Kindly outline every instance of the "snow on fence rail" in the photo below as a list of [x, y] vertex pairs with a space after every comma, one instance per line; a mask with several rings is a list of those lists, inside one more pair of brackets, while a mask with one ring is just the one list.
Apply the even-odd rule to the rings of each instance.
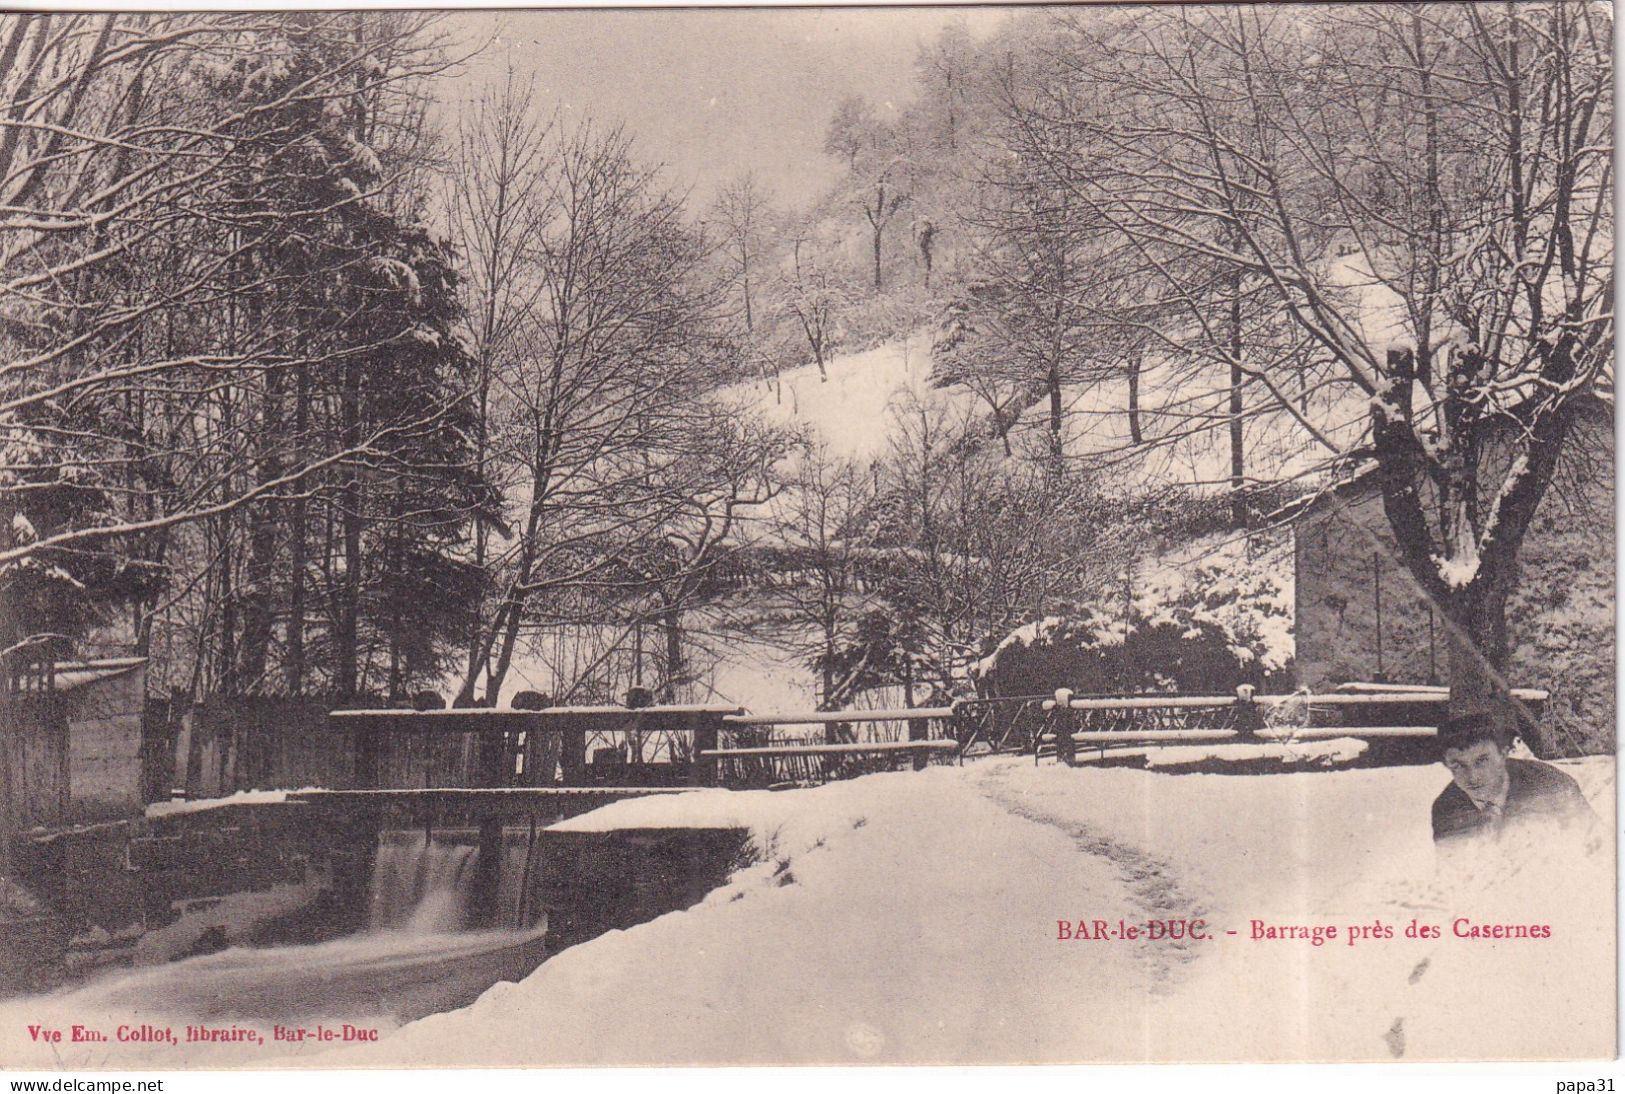
[[1229, 729], [1213, 730], [1167, 730], [1127, 731], [1116, 730], [1079, 732], [1071, 734], [1071, 740], [1080, 744], [1124, 741], [1130, 739], [1137, 742], [1222, 740], [1238, 738], [1241, 734], [1239, 730]]
[[[952, 726], [958, 712], [955, 706], [854, 711], [807, 711], [760, 715], [738, 714], [722, 718], [722, 733], [730, 738], [719, 747], [700, 751], [699, 760], [711, 766], [710, 777], [728, 785], [772, 785], [822, 781], [889, 769], [900, 759], [909, 760], [917, 771], [934, 760], [949, 760], [961, 754], [961, 743], [951, 731], [930, 737], [932, 723]], [[906, 723], [908, 739], [851, 740], [855, 726], [888, 724]], [[775, 730], [818, 730], [818, 736], [778, 737]]]
[[[1065, 704], [1073, 710], [1181, 709], [1230, 706], [1250, 702], [1267, 707], [1301, 704], [1309, 706], [1349, 707], [1390, 704], [1442, 704], [1448, 702], [1448, 688], [1412, 691], [1344, 692], [1317, 694], [1293, 693], [1279, 695], [1237, 696], [1151, 696], [1116, 698], [1071, 698]], [[1538, 702], [1548, 698], [1548, 692], [1536, 689], [1514, 689], [1512, 697], [1521, 701]], [[1059, 704], [1055, 698], [1043, 702], [1044, 710], [1054, 709]]]
[[[1421, 738], [1437, 736], [1437, 728], [1425, 726], [1362, 726], [1358, 727], [1298, 727], [1256, 730], [1251, 736], [1264, 740], [1287, 741], [1305, 739], [1329, 739], [1339, 737], [1414, 737]], [[1146, 731], [1084, 731], [1071, 734], [1070, 739], [1079, 744], [1176, 741], [1181, 742], [1239, 740], [1245, 736], [1241, 730], [1150, 730]]]
[[922, 719], [949, 719], [955, 715], [955, 707], [906, 708], [866, 711], [823, 711], [757, 715], [730, 715], [723, 718], [724, 724], [734, 726], [817, 726], [825, 724], [846, 724], [870, 722], [907, 721]]
[[756, 756], [804, 755], [845, 755], [893, 752], [957, 752], [958, 742], [946, 739], [928, 740], [774, 746], [742, 747], [700, 751], [701, 758], [722, 758]]
[[[1438, 736], [1435, 724], [1359, 724], [1360, 712], [1403, 719], [1434, 723], [1450, 696], [1447, 688], [1433, 686], [1345, 685], [1334, 692], [1257, 695], [1245, 684], [1234, 695], [1078, 697], [1064, 687], [1038, 704], [1047, 722], [1032, 744], [1035, 763], [1049, 745], [1064, 762], [1075, 762], [1080, 745], [1101, 758], [1145, 756], [1151, 748], [1209, 743], [1244, 749], [1260, 743], [1295, 743], [1350, 738], [1365, 742], [1388, 741], [1387, 762], [1413, 762], [1424, 754], [1406, 741], [1418, 742]], [[1511, 692], [1519, 703], [1538, 704], [1548, 699], [1547, 691], [1523, 688]], [[1333, 716], [1337, 724], [1312, 725], [1317, 714]]]

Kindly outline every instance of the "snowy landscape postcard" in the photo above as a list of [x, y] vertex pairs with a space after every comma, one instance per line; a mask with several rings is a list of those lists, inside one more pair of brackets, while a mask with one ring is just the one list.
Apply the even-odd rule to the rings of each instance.
[[1551, 3], [401, 11], [18, 11], [0, 14], [0, 1068], [45, 1072], [306, 1068], [1611, 1060], [1617, 1055], [1613, 15], [1604, 4]]

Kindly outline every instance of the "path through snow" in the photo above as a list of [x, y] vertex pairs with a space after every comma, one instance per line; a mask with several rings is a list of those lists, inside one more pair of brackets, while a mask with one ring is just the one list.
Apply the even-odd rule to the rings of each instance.
[[[1126, 921], [1137, 925], [1152, 920], [1183, 920], [1206, 919], [1205, 905], [1182, 885], [1174, 867], [1143, 849], [1122, 841], [1072, 817], [1046, 810], [1042, 804], [1028, 800], [1013, 784], [1012, 767], [988, 764], [976, 768], [975, 787], [1001, 808], [1017, 818], [1058, 829], [1069, 837], [1079, 852], [1097, 858], [1115, 869], [1125, 899], [1133, 911]], [[1172, 940], [1142, 939], [1129, 945], [1145, 964], [1150, 993], [1161, 995], [1170, 993], [1178, 970], [1199, 956], [1201, 943], [1184, 935]]]

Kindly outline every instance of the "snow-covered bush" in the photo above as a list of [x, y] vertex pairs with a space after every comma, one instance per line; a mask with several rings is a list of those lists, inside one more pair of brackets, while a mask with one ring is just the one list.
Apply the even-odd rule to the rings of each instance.
[[1066, 686], [1079, 693], [1128, 692], [1228, 693], [1243, 682], [1265, 690], [1290, 689], [1293, 614], [1290, 537], [1217, 535], [1196, 540], [1157, 559], [1143, 560], [1125, 575], [1125, 587], [1114, 600], [1105, 596], [1034, 622], [1009, 634], [972, 669], [980, 691], [990, 695], [1039, 695]]

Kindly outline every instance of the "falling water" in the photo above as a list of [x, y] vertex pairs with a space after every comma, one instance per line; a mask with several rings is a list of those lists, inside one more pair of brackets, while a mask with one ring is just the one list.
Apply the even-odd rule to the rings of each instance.
[[471, 845], [435, 841], [417, 832], [385, 832], [378, 848], [370, 895], [369, 928], [373, 930], [405, 930], [417, 932], [458, 931], [467, 925], [467, 881], [471, 876], [478, 850]]
[[[113, 1028], [121, 1024], [169, 1025], [178, 1031], [193, 1023], [237, 1023], [263, 1032], [263, 1042], [200, 1049], [183, 1057], [193, 1064], [261, 1059], [289, 1051], [276, 1045], [269, 1032], [276, 1023], [344, 1022], [387, 1030], [402, 1023], [469, 1004], [494, 983], [525, 978], [543, 960], [545, 921], [520, 929], [468, 930], [468, 896], [478, 852], [470, 843], [425, 838], [423, 832], [389, 832], [379, 840], [368, 901], [366, 929], [354, 935], [312, 945], [240, 947], [160, 965], [124, 969], [45, 996], [21, 997], [0, 1002], [0, 1055], [23, 1044], [13, 1042], [26, 1025], [47, 1019]], [[520, 922], [524, 870], [530, 846], [524, 841], [504, 847], [499, 896], [507, 923]], [[63, 1056], [84, 1062], [145, 1059], [156, 1066], [175, 1050], [163, 1045], [122, 1047], [88, 1046], [83, 1053]]]

